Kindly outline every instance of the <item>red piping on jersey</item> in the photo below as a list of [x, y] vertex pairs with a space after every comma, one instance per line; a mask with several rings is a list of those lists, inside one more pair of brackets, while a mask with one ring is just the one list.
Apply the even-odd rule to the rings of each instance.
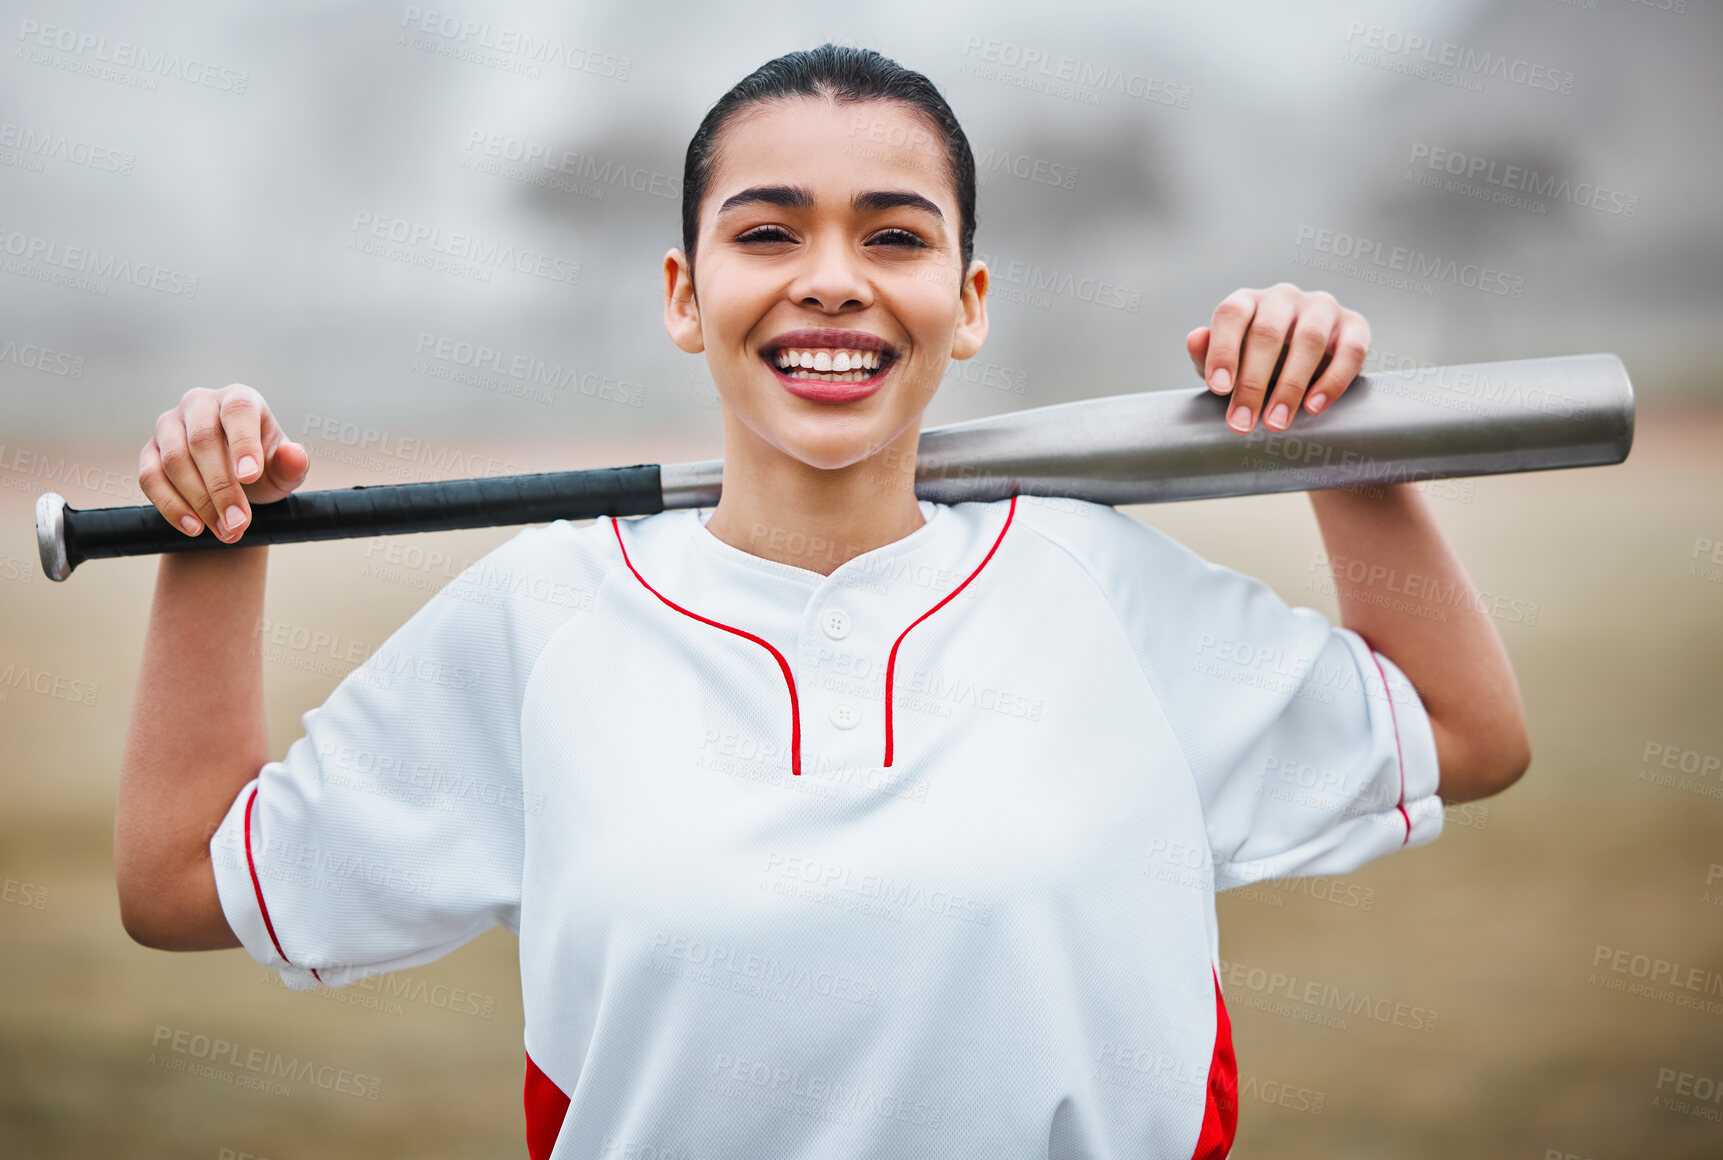
[[759, 636], [697, 614], [671, 601], [647, 583], [629, 559], [620, 530], [620, 522], [613, 519], [612, 524], [625, 563], [643, 586], [667, 606], [696, 620], [755, 642], [768, 650], [777, 662], [785, 678], [789, 693], [792, 719], [791, 754], [791, 771], [795, 776], [801, 773], [800, 751], [799, 708], [795, 683], [789, 664], [779, 650]]
[[1235, 1137], [1238, 1107], [1237, 1070], [1229, 1017], [1222, 995], [1217, 973], [1210, 967], [1214, 978], [1217, 1028], [1202, 1124], [1192, 1160], [1226, 1160]]
[[539, 1068], [528, 1053], [526, 1057], [526, 1069], [523, 1095], [526, 1120], [526, 1137], [530, 1160], [548, 1160], [554, 1148], [571, 1101], [569, 1097]]
[[[286, 955], [278, 939], [266, 906], [252, 855], [251, 830], [252, 811], [260, 786], [254, 786], [245, 808], [244, 819], [244, 838], [247, 862], [256, 897], [265, 926], [276, 951], [284, 961], [292, 966], [292, 962]], [[312, 967], [311, 972], [321, 985], [322, 981], [316, 969]]]
[[885, 732], [884, 767], [890, 767], [893, 763], [893, 736], [892, 695], [895, 660], [899, 647], [909, 632], [952, 599], [975, 578], [993, 556], [1011, 523], [1017, 498], [1014, 494], [1010, 499], [1007, 515], [1003, 525], [991, 548], [976, 569], [961, 583], [935, 605], [909, 625], [898, 637], [890, 650], [886, 675], [884, 702], [885, 706]]
[[1384, 693], [1389, 705], [1391, 722], [1395, 732], [1397, 762], [1400, 778], [1400, 787], [1399, 800], [1396, 806], [1406, 825], [1406, 835], [1402, 843], [1403, 847], [1409, 842], [1411, 827], [1410, 817], [1404, 807], [1404, 775], [1403, 756], [1391, 691], [1386, 675], [1374, 650], [1366, 643], [1367, 647], [1382, 679], [1384, 687]]

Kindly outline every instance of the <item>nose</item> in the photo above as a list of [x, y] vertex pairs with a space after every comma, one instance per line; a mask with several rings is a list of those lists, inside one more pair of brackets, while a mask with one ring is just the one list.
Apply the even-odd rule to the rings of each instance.
[[788, 290], [790, 297], [799, 304], [813, 307], [829, 312], [838, 312], [846, 308], [870, 305], [872, 296], [870, 284], [848, 239], [840, 231], [823, 231], [812, 238], [804, 250]]

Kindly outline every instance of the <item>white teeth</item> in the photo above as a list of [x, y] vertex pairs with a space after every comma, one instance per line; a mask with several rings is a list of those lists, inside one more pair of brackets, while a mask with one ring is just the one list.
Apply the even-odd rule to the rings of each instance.
[[797, 366], [818, 372], [846, 373], [863, 369], [870, 371], [877, 370], [883, 360], [882, 352], [826, 348], [822, 349], [784, 349], [777, 352], [776, 363], [780, 369], [788, 370]]
[[862, 381], [870, 377], [869, 372], [859, 371], [853, 371], [845, 373], [825, 373], [803, 370], [798, 368], [788, 373], [788, 377], [793, 379], [826, 382], [857, 382]]

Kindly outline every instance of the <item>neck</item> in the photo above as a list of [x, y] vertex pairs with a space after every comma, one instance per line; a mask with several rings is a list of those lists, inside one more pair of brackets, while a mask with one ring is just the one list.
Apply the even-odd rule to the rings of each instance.
[[827, 575], [852, 558], [906, 537], [925, 523], [914, 495], [914, 469], [919, 430], [916, 424], [870, 456], [845, 468], [815, 468], [768, 444], [726, 412], [724, 475], [721, 497], [705, 527], [720, 540], [749, 554]]

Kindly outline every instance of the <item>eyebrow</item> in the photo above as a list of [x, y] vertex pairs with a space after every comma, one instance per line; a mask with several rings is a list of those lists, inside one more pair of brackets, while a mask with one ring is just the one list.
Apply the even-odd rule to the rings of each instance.
[[[811, 192], [806, 187], [780, 185], [752, 187], [726, 199], [718, 209], [718, 216], [745, 205], [764, 203], [802, 210], [812, 210], [815, 201]], [[851, 207], [857, 213], [868, 213], [903, 207], [922, 209], [943, 223], [943, 215], [937, 205], [922, 195], [906, 190], [872, 190], [857, 194], [852, 200]]]

